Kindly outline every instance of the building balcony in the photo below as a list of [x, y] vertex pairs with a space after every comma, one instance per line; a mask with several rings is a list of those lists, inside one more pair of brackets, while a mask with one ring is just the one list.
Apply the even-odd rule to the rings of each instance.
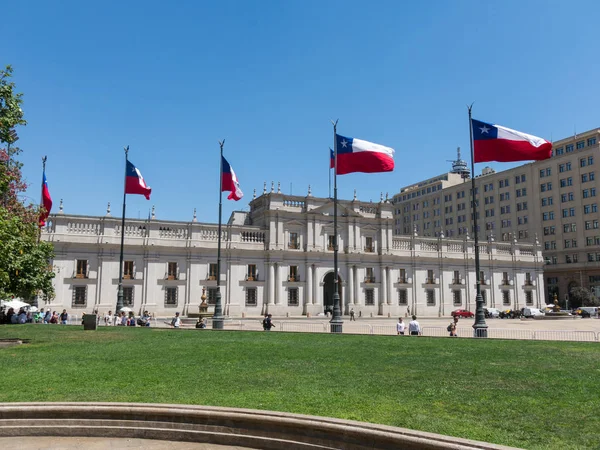
[[[245, 281], [251, 281], [249, 282], [255, 281], [259, 281], [258, 275], [248, 275], [245, 277]], [[216, 280], [216, 277], [213, 278]]]
[[364, 248], [364, 252], [369, 253], [373, 253], [375, 251], [373, 246], [365, 246]]
[[288, 245], [288, 249], [297, 250], [301, 247], [300, 246], [299, 243], [289, 243]]
[[364, 282], [367, 283], [375, 283], [376, 281], [375, 277], [370, 277], [366, 276], [365, 278], [364, 276]]

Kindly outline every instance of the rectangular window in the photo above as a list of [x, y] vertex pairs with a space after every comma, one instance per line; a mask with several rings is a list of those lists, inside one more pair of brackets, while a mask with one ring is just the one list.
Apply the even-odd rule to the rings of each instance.
[[373, 242], [373, 238], [371, 237], [366, 237], [365, 240], [365, 252], [374, 252]]
[[123, 287], [123, 305], [129, 307], [133, 307], [134, 303], [134, 287]]
[[405, 283], [407, 282], [406, 277], [406, 269], [400, 269], [399, 281], [397, 282], [401, 283]]
[[453, 284], [461, 284], [460, 271], [456, 270], [455, 269], [453, 276]]
[[77, 260], [76, 278], [87, 278], [88, 276], [88, 261], [86, 260]]
[[298, 233], [294, 232], [291, 232], [289, 235], [289, 241], [288, 248], [291, 249], [299, 249], [299, 244]]
[[216, 300], [217, 290], [219, 288], [213, 287], [209, 287], [208, 290], [208, 297], [207, 301], [208, 305], [214, 305], [216, 304]]
[[462, 305], [461, 290], [454, 290], [453, 293], [453, 305], [456, 306], [460, 306]]
[[288, 306], [297, 306], [299, 305], [299, 301], [298, 288], [288, 288]]
[[216, 263], [212, 263], [210, 264], [209, 265], [209, 273], [208, 280], [217, 280], [217, 265]]
[[579, 149], [583, 149], [585, 146], [585, 141], [581, 140], [583, 141], [578, 141], [576, 144], [576, 148]]
[[487, 290], [481, 290], [481, 295], [483, 300], [483, 304], [486, 305], [487, 305]]
[[250, 281], [257, 281], [257, 274], [256, 265], [254, 264], [248, 264], [247, 269], [247, 280]]
[[123, 279], [133, 279], [134, 277], [134, 262], [132, 261], [124, 261], [123, 270]]
[[328, 236], [328, 250], [330, 251], [334, 251], [335, 245], [335, 236], [331, 235], [332, 236]]
[[374, 273], [374, 269], [370, 267], [369, 266], [366, 270], [365, 282], [368, 283], [374, 283], [375, 281]]
[[573, 152], [574, 148], [573, 144], [569, 144], [565, 146], [565, 149], [567, 153]]
[[374, 289], [366, 289], [365, 292], [365, 305], [370, 306], [374, 305]]
[[531, 291], [526, 291], [525, 294], [525, 301], [526, 305], [533, 305], [533, 292]]
[[587, 142], [588, 144], [588, 146], [596, 145], [597, 140], [596, 137], [592, 137], [594, 138], [588, 138]]
[[510, 305], [510, 291], [508, 290], [503, 290], [502, 293], [503, 305], [507, 306]]
[[72, 307], [86, 307], [87, 301], [87, 286], [73, 286], [73, 292]]
[[408, 299], [407, 290], [405, 289], [401, 289], [397, 292], [399, 292], [399, 305], [407, 305], [408, 303]]
[[289, 277], [288, 281], [295, 282], [296, 282], [300, 281], [299, 276], [298, 270], [298, 266], [293, 265], [289, 267]]
[[177, 278], [178, 267], [177, 262], [169, 262], [168, 264], [168, 268], [167, 279], [170, 280], [176, 280]]
[[177, 307], [178, 301], [178, 288], [176, 287], [166, 287], [165, 290], [165, 307]]
[[257, 306], [257, 288], [246, 288], [246, 294], [245, 305], [248, 306]]
[[427, 277], [426, 284], [434, 284], [434, 279], [433, 270], [428, 270], [427, 273]]
[[426, 292], [427, 306], [435, 306], [435, 290], [433, 289], [426, 289]]

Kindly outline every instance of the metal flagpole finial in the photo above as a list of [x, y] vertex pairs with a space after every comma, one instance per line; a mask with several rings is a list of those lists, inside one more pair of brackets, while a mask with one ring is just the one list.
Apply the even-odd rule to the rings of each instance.
[[474, 102], [473, 102], [469, 105], [467, 105], [468, 110], [469, 114], [471, 114], [472, 108], [474, 104]]
[[43, 167], [45, 171], [46, 160], [47, 162], [47, 156], [43, 156], [42, 159]]
[[128, 144], [125, 148], [124, 146], [124, 150], [126, 158], [128, 157], [129, 147], [129, 146]]
[[226, 139], [222, 139], [224, 140], [218, 141], [220, 146], [221, 151], [222, 151], [224, 146], [225, 140]]

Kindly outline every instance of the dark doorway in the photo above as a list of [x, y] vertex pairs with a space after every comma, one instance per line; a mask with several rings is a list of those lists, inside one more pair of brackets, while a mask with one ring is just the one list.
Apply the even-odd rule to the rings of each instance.
[[[334, 272], [330, 272], [326, 274], [324, 279], [323, 292], [323, 297], [324, 311], [327, 315], [327, 313], [332, 314], [334, 305], [333, 299], [334, 291]], [[341, 279], [338, 275], [338, 291], [340, 298], [340, 309], [342, 309], [342, 284]]]

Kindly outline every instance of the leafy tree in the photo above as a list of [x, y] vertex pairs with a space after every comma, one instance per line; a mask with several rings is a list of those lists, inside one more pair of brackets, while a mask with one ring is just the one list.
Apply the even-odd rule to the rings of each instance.
[[600, 300], [588, 289], [581, 287], [574, 287], [570, 292], [570, 297], [572, 304], [574, 308], [582, 306], [596, 306], [600, 305]]
[[11, 80], [13, 71], [9, 65], [4, 70], [0, 70], [0, 143], [5, 144], [5, 148], [0, 149], [0, 298], [5, 299], [14, 296], [30, 300], [39, 294], [46, 300], [54, 295], [52, 280], [54, 274], [49, 263], [53, 256], [53, 249], [51, 244], [39, 241], [39, 230], [38, 223], [40, 212], [37, 205], [27, 205], [19, 200], [19, 195], [25, 191], [27, 186], [22, 177], [21, 169], [22, 165], [16, 158], [21, 150], [15, 145], [14, 127], [26, 125], [22, 108], [22, 93], [15, 93], [15, 85]]

